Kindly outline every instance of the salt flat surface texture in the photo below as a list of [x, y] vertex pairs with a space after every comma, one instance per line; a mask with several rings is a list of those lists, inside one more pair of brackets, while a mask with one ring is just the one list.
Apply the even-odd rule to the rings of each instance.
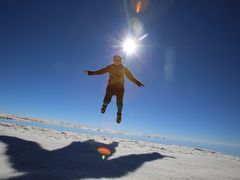
[[[69, 132], [65, 132], [35, 127], [4, 123], [0, 123], [0, 179], [130, 179], [142, 180], [157, 179], [183, 179], [196, 180], [194, 179], [223, 180], [229, 179], [236, 180], [240, 180], [240, 158], [200, 149], [173, 145], [167, 145], [127, 140], [103, 136], [80, 134]], [[97, 150], [101, 146], [109, 149], [112, 154], [108, 156], [106, 160], [102, 160], [101, 156]]]

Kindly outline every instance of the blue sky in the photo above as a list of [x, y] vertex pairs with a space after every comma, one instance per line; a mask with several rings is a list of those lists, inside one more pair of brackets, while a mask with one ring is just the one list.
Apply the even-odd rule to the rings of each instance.
[[[60, 120], [112, 129], [120, 129], [147, 133], [207, 140], [221, 141], [240, 144], [240, 60], [240, 19], [239, 11], [240, 3], [236, 1], [162, 1], [151, 0], [142, 12], [136, 14], [130, 1], [91, 0], [71, 1], [13, 1], [1, 0], [0, 5], [0, 85], [0, 112], [53, 120]], [[112, 63], [112, 56], [119, 52], [118, 41], [124, 40], [129, 34], [136, 35], [130, 23], [132, 18], [136, 18], [140, 23], [142, 30], [137, 36], [148, 34], [146, 38], [141, 41], [141, 46], [138, 50], [137, 56], [127, 56], [122, 54], [125, 60], [125, 65], [132, 71], [136, 78], [144, 83], [146, 87], [140, 88], [126, 80], [122, 124], [116, 124], [116, 106], [115, 97], [103, 116], [100, 111], [108, 77], [107, 75], [97, 76], [86, 76], [82, 70], [96, 70]]]

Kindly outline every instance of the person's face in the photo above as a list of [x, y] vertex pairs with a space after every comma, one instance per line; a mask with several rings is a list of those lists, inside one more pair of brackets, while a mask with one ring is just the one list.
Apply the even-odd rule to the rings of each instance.
[[122, 59], [120, 57], [116, 57], [115, 59], [114, 57], [114, 64], [117, 65], [121, 65], [122, 63]]

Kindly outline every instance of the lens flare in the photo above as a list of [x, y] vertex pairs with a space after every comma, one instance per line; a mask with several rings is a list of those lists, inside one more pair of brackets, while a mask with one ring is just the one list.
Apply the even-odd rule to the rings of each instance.
[[142, 6], [142, 2], [139, 0], [136, 4], [136, 9], [135, 7], [136, 13], [140, 13]]
[[102, 155], [102, 160], [103, 160], [107, 157], [105, 155]]
[[135, 18], [131, 18], [129, 22], [130, 23], [130, 27], [133, 33], [138, 36], [142, 34], [144, 31], [144, 26], [142, 22], [141, 22], [139, 18], [133, 17]]
[[139, 38], [139, 42], [140, 41], [147, 37], [149, 35], [147, 34], [143, 35], [143, 36]]
[[111, 154], [111, 151], [109, 149], [102, 147], [98, 148], [97, 150], [100, 154], [107, 155]]
[[101, 154], [102, 160], [106, 159], [106, 156], [111, 154], [111, 151], [108, 149], [104, 147], [101, 147], [96, 150]]

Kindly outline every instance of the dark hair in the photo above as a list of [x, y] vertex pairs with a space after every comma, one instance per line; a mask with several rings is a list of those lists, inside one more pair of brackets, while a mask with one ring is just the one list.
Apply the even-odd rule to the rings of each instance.
[[122, 61], [122, 57], [119, 55], [115, 55], [113, 58], [113, 62], [116, 58], [120, 58], [121, 62]]

